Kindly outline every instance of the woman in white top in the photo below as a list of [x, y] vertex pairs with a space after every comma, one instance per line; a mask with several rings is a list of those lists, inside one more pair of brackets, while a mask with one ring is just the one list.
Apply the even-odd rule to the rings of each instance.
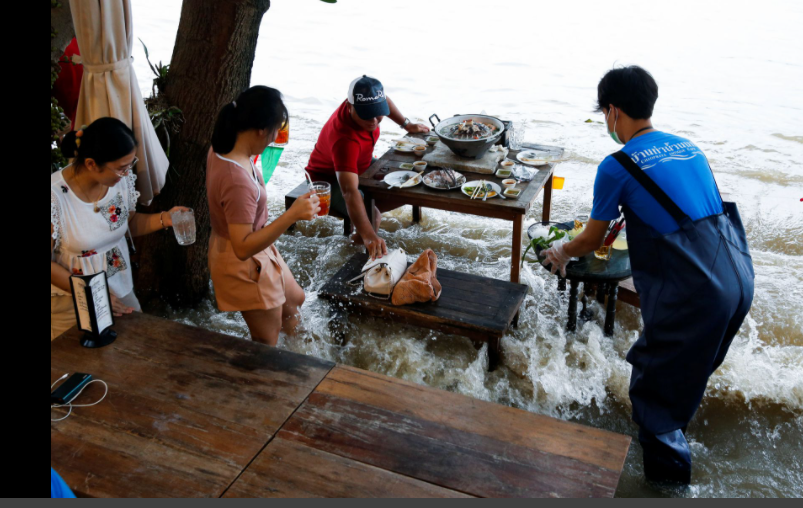
[[70, 133], [63, 139], [62, 150], [66, 157], [75, 159], [73, 164], [51, 176], [51, 341], [74, 326], [76, 321], [69, 279], [74, 274], [90, 275], [106, 270], [114, 314], [119, 317], [142, 309], [134, 293], [130, 258], [125, 235], [130, 230], [133, 236], [143, 236], [172, 226], [171, 212], [151, 215], [136, 214], [136, 205], [139, 194], [136, 190], [136, 177], [132, 170], [138, 161], [135, 157], [137, 142], [132, 131], [120, 121], [112, 118], [101, 118], [84, 130]]

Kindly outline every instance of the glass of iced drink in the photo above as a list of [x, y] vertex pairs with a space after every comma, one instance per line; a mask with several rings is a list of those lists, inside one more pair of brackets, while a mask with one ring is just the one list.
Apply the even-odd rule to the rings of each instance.
[[331, 203], [331, 184], [324, 182], [314, 182], [311, 188], [319, 198], [321, 210], [318, 217], [324, 217], [329, 215]]
[[279, 132], [277, 136], [276, 141], [271, 145], [277, 147], [283, 147], [289, 145], [290, 129], [289, 118], [286, 123]]

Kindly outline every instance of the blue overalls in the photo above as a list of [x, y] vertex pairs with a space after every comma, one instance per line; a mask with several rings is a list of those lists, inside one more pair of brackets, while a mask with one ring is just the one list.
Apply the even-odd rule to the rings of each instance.
[[644, 331], [626, 358], [633, 367], [630, 391], [634, 420], [640, 427], [639, 438], [644, 450], [645, 475], [651, 480], [691, 483], [691, 453], [684, 433], [701, 402], [710, 377], [722, 364], [731, 344], [751, 308], [754, 292], [754, 270], [741, 218], [735, 203], [724, 203], [724, 213], [693, 222], [644, 171], [622, 151], [613, 156], [672, 216], [681, 227], [677, 232], [662, 235], [643, 221], [628, 206], [624, 207], [634, 283], [641, 299]]

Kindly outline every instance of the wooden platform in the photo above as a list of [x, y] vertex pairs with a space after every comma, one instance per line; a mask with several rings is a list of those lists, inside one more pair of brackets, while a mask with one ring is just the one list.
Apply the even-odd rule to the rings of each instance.
[[321, 298], [333, 302], [335, 311], [344, 307], [348, 311], [388, 320], [393, 323], [401, 323], [471, 338], [479, 346], [487, 343], [489, 347], [490, 370], [494, 370], [499, 363], [501, 339], [517, 321], [519, 311], [529, 290], [528, 286], [446, 270], [438, 270], [437, 277], [443, 288], [442, 296], [437, 302], [404, 306], [394, 306], [389, 301], [376, 299], [368, 296], [358, 287], [350, 286], [348, 282], [360, 275], [362, 268], [368, 260], [367, 253], [354, 256], [318, 293]]
[[[561, 497], [614, 496], [630, 443], [630, 438], [392, 379], [140, 314], [122, 319], [117, 323], [118, 342], [102, 350], [81, 349], [75, 329], [51, 343], [51, 381], [59, 379], [64, 373], [87, 372], [110, 384], [107, 400], [92, 408], [77, 408], [69, 420], [51, 424], [51, 465], [80, 497], [148, 497]], [[103, 391], [94, 384], [77, 403], [95, 400]], [[64, 413], [51, 411], [52, 419]]]

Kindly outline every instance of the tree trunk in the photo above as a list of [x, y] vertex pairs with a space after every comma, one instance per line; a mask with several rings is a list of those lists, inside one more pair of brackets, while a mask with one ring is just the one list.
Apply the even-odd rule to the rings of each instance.
[[167, 97], [169, 104], [182, 109], [185, 120], [180, 133], [172, 144], [171, 167], [165, 187], [149, 211], [157, 213], [177, 205], [194, 208], [197, 225], [197, 242], [191, 247], [179, 247], [172, 232], [162, 232], [143, 238], [139, 245], [140, 261], [136, 281], [137, 293], [149, 310], [153, 311], [157, 300], [176, 306], [195, 306], [208, 295], [210, 279], [207, 260], [208, 244], [211, 231], [206, 189], [206, 164], [216, 117], [221, 107], [234, 99], [249, 86], [261, 21], [270, 6], [270, 0], [184, 0], [175, 47], [168, 78]]
[[56, 35], [51, 41], [51, 61], [58, 61], [64, 53], [67, 47], [75, 36], [75, 30], [69, 5], [65, 3], [68, 0], [64, 0], [61, 4], [56, 7], [51, 8], [51, 27]]

